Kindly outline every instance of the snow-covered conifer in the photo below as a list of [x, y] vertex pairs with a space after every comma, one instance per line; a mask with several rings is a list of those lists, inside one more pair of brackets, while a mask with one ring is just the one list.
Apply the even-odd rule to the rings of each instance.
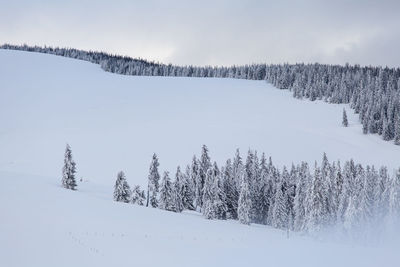
[[342, 124], [344, 127], [348, 127], [348, 121], [346, 111], [347, 110], [343, 109]]
[[169, 174], [166, 170], [163, 174], [160, 191], [160, 193], [159, 208], [170, 211], [174, 211], [176, 210], [175, 205], [175, 199], [173, 187], [170, 179]]
[[184, 178], [179, 166], [178, 165], [175, 177], [175, 180], [173, 184], [174, 190], [173, 189], [174, 194], [175, 204], [175, 208], [177, 212], [182, 212], [184, 208]]
[[132, 191], [131, 202], [132, 204], [136, 204], [142, 206], [143, 206], [146, 199], [145, 196], [144, 192], [140, 187], [139, 185], [135, 185]]
[[114, 195], [114, 200], [120, 202], [129, 203], [131, 200], [131, 193], [130, 188], [126, 180], [124, 172], [120, 171], [117, 175], [117, 179], [114, 188], [114, 192], [113, 197]]
[[196, 183], [196, 202], [199, 207], [202, 207], [204, 203], [203, 202], [203, 194], [204, 196], [203, 190], [208, 170], [210, 169], [211, 165], [210, 157], [208, 154], [208, 149], [206, 145], [203, 145], [202, 150], [202, 152], [199, 167], [199, 172], [198, 179]]
[[76, 165], [72, 158], [72, 152], [70, 147], [67, 143], [64, 158], [64, 163], [62, 171], [62, 186], [67, 189], [76, 190], [76, 186], [77, 186], [75, 178], [76, 169]]
[[250, 193], [248, 182], [244, 177], [242, 181], [240, 188], [240, 192], [238, 206], [238, 218], [240, 223], [249, 225], [250, 223], [251, 202], [251, 198]]
[[149, 204], [153, 207], [157, 207], [158, 205], [158, 199], [159, 185], [160, 175], [158, 170], [159, 164], [158, 159], [156, 154], [153, 154], [153, 155], [149, 170], [148, 181], [147, 198], [146, 207], [150, 206], [149, 205]]

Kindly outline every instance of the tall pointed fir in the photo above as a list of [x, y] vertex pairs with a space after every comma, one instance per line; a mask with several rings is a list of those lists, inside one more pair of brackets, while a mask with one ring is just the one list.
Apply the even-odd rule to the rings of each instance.
[[287, 183], [286, 179], [283, 179], [286, 168], [287, 167], [284, 167], [284, 171], [282, 173], [282, 177], [279, 182], [277, 186], [275, 197], [275, 200], [273, 212], [273, 226], [277, 228], [284, 229], [288, 227], [289, 220], [288, 211], [289, 210], [287, 205], [288, 201], [287, 192]]
[[362, 220], [366, 227], [371, 227], [372, 225], [375, 213], [374, 208], [375, 199], [376, 195], [377, 183], [376, 184], [377, 179], [377, 175], [373, 167], [367, 166], [365, 174], [363, 189], [361, 196], [360, 205], [360, 209], [362, 212]]
[[191, 168], [189, 164], [186, 168], [185, 173], [183, 176], [183, 205], [184, 209], [190, 210], [194, 210], [194, 201], [195, 197], [194, 186], [194, 182], [191, 178]]
[[178, 165], [175, 177], [175, 180], [173, 185], [174, 189], [173, 191], [174, 193], [175, 204], [175, 208], [177, 212], [182, 212], [184, 208], [184, 178], [179, 165]]
[[315, 162], [315, 167], [313, 181], [311, 185], [311, 202], [307, 204], [311, 205], [309, 209], [311, 211], [309, 215], [309, 219], [307, 227], [307, 231], [310, 233], [318, 233], [322, 228], [325, 222], [325, 212], [324, 207], [325, 207], [323, 182], [322, 180], [320, 167]]
[[64, 158], [64, 165], [62, 171], [62, 186], [67, 189], [76, 190], [76, 186], [77, 186], [75, 178], [76, 168], [76, 163], [73, 161], [72, 156], [72, 152], [70, 147], [67, 143]]
[[146, 199], [143, 189], [142, 191], [139, 185], [137, 185], [133, 187], [131, 198], [131, 202], [132, 204], [136, 204], [142, 206], [143, 206]]
[[203, 195], [202, 200], [203, 198], [203, 203], [202, 212], [205, 218], [210, 219], [215, 219], [216, 217], [216, 211], [214, 205], [215, 184], [214, 182], [215, 176], [215, 172], [210, 168], [207, 172], [203, 190]]
[[175, 205], [175, 199], [174, 192], [171, 181], [169, 175], [168, 171], [164, 172], [161, 184], [160, 193], [159, 208], [162, 209], [170, 211], [174, 211], [176, 210]]
[[396, 145], [400, 145], [400, 115], [398, 115], [397, 118], [397, 120], [395, 120], [395, 124], [394, 129], [395, 127], [394, 138], [394, 142]]
[[[215, 215], [217, 219], [226, 219], [227, 217], [227, 200], [226, 193], [224, 189], [224, 186], [223, 175], [219, 170], [217, 165], [215, 161], [214, 163], [214, 195], [213, 206], [214, 204]], [[224, 168], [222, 168], [222, 171], [224, 171]]]
[[390, 218], [395, 224], [400, 222], [400, 167], [396, 172], [392, 179], [391, 184], [390, 196], [389, 205], [389, 212]]
[[232, 218], [237, 219], [238, 217], [237, 210], [238, 212], [238, 206], [240, 191], [241, 184], [243, 176], [243, 164], [239, 149], [237, 149], [233, 160], [232, 167], [232, 177], [231, 182], [233, 193], [231, 198], [231, 196], [227, 197], [229, 198], [229, 202], [228, 207], [231, 206], [229, 213], [231, 214]]
[[120, 171], [117, 175], [117, 179], [114, 188], [114, 195], [113, 193], [114, 199], [115, 201], [120, 202], [129, 203], [131, 200], [131, 193], [130, 188], [126, 180], [126, 178], [124, 172]]
[[259, 176], [260, 176], [259, 182], [260, 184], [258, 188], [259, 188], [258, 194], [257, 209], [259, 215], [258, 218], [258, 222], [262, 224], [267, 224], [267, 219], [268, 213], [270, 206], [272, 191], [272, 187], [270, 183], [270, 178], [267, 163], [267, 161], [264, 153], [263, 153], [261, 158], [260, 167], [260, 172]]
[[305, 227], [306, 219], [306, 204], [307, 190], [309, 186], [310, 180], [310, 174], [308, 165], [306, 162], [302, 162], [299, 172], [298, 177], [296, 188], [296, 194], [294, 202], [294, 211], [295, 215], [294, 224], [294, 231], [303, 231]]
[[342, 121], [342, 125], [345, 127], [348, 127], [348, 121], [346, 111], [347, 110], [343, 109]]
[[208, 170], [210, 169], [211, 165], [210, 157], [208, 154], [208, 149], [206, 145], [203, 145], [202, 150], [202, 152], [200, 162], [198, 179], [196, 183], [196, 202], [199, 207], [201, 207], [204, 205], [203, 200], [203, 194], [204, 196], [203, 190]]
[[146, 206], [147, 208], [150, 204], [152, 207], [158, 207], [158, 201], [159, 183], [160, 177], [158, 169], [159, 165], [158, 159], [156, 154], [153, 154], [153, 155], [149, 170], [148, 180], [147, 197]]
[[193, 156], [192, 160], [190, 176], [192, 181], [194, 196], [194, 209], [196, 210], [201, 207], [200, 206], [200, 189], [198, 186], [199, 181], [200, 183], [199, 172], [199, 162], [196, 157], [197, 156]]
[[226, 195], [227, 213], [227, 217], [231, 219], [237, 219], [237, 210], [238, 204], [239, 194], [233, 172], [233, 166], [230, 158], [226, 162], [226, 163], [225, 167], [222, 173], [224, 185], [224, 190]]
[[251, 201], [250, 191], [248, 182], [243, 176], [242, 182], [240, 188], [240, 192], [238, 206], [238, 218], [240, 223], [248, 225], [250, 224]]

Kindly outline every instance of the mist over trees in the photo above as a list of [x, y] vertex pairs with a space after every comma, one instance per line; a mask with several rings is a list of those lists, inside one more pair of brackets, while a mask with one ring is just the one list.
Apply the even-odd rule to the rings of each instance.
[[[358, 238], [368, 238], [379, 230], [383, 231], [388, 224], [397, 225], [400, 221], [400, 168], [391, 174], [387, 167], [364, 166], [351, 160], [343, 162], [338, 161], [330, 162], [325, 152], [320, 163], [315, 162], [312, 167], [306, 162], [294, 164], [289, 168], [285, 166], [279, 168], [274, 165], [271, 158], [267, 159], [264, 152], [259, 159], [257, 151], [249, 150], [244, 161], [238, 149], [232, 159], [228, 159], [224, 165], [218, 166], [216, 162], [212, 163], [208, 148], [204, 144], [199, 158], [194, 156], [183, 173], [178, 165], [173, 181], [166, 170], [161, 180], [160, 193], [157, 197], [158, 208], [178, 213], [187, 210], [198, 210], [206, 219], [215, 220], [233, 219], [247, 225], [254, 223], [267, 225], [280, 229], [305, 233], [316, 236], [328, 228]], [[129, 200], [129, 187], [123, 174], [119, 173], [115, 188], [114, 200], [143, 205], [144, 193], [135, 186], [132, 195], [132, 200]], [[137, 199], [137, 195], [143, 196], [141, 203]], [[154, 155], [150, 165], [154, 167]], [[151, 167], [149, 173], [154, 173]]]
[[[270, 65], [262, 64], [254, 64], [241, 66], [221, 67], [206, 66], [202, 67], [190, 66], [177, 66], [170, 64], [162, 64], [139, 59], [108, 54], [101, 52], [85, 51], [67, 48], [59, 48], [3, 44], [0, 48], [45, 53], [84, 60], [100, 65], [102, 69], [109, 72], [127, 75], [154, 76], [208, 77], [247, 79], [252, 80], [265, 80], [278, 88], [292, 91], [294, 97], [308, 99], [312, 101], [321, 100], [331, 103], [349, 103], [354, 112], [359, 115], [359, 119], [363, 126], [363, 133], [369, 133], [381, 135], [383, 139], [388, 141], [393, 140], [395, 144], [400, 145], [400, 68], [394, 68], [351, 65], [346, 64], [345, 66], [320, 64], [274, 64]], [[196, 206], [202, 206], [199, 196], [202, 192], [197, 192], [196, 201]], [[205, 177], [204, 172], [199, 182], [203, 184]]]

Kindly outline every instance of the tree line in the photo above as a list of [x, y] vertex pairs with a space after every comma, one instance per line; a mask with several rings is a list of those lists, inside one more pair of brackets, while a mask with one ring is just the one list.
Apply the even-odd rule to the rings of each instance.
[[[228, 159], [222, 167], [211, 160], [207, 146], [203, 145], [200, 158], [195, 155], [183, 171], [178, 165], [172, 180], [168, 171], [160, 175], [158, 157], [154, 153], [149, 169], [147, 189], [143, 190], [138, 186], [130, 187], [123, 172], [119, 172], [115, 183], [113, 196], [115, 201], [129, 203], [176, 212], [187, 210], [195, 210], [202, 213], [205, 218], [223, 220], [232, 219], [244, 224], [256, 223], [270, 226], [280, 229], [316, 234], [325, 229], [333, 228], [351, 234], [365, 235], [380, 227], [385, 227], [387, 222], [398, 223], [400, 218], [400, 167], [392, 176], [384, 165], [379, 168], [369, 165], [364, 166], [351, 160], [345, 161], [342, 165], [340, 161], [330, 162], [324, 152], [321, 164], [316, 163], [312, 167], [306, 162], [302, 162], [289, 168], [284, 165], [281, 169], [274, 165], [271, 158], [262, 153], [260, 157], [257, 151], [248, 150], [246, 159], [242, 159], [238, 149], [232, 159]], [[75, 164], [72, 160], [70, 146], [66, 147], [62, 181], [65, 188], [76, 189], [76, 182], [74, 182]]]
[[291, 90], [294, 97], [315, 100], [321, 100], [331, 103], [350, 103], [350, 107], [358, 114], [364, 134], [371, 133], [381, 135], [383, 139], [388, 141], [392, 140], [395, 144], [400, 145], [400, 68], [396, 68], [350, 65], [306, 64], [255, 64], [239, 66], [223, 67], [210, 66], [200, 67], [190, 65], [186, 66], [179, 66], [154, 62], [123, 56], [114, 55], [102, 52], [86, 51], [68, 48], [59, 48], [3, 44], [0, 48], [45, 53], [84, 60], [100, 65], [102, 69], [109, 72], [127, 75], [154, 76], [208, 77], [248, 79], [253, 80], [265, 80], [278, 88]]

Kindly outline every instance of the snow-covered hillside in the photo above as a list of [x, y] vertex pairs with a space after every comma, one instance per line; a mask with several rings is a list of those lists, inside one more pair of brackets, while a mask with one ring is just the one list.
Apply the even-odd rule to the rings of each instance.
[[60, 177], [65, 143], [70, 143], [77, 164], [78, 176], [97, 183], [109, 185], [110, 191], [119, 170], [124, 170], [130, 183], [145, 185], [152, 154], [156, 152], [160, 159], [160, 169], [173, 173], [178, 165], [189, 164], [194, 153], [199, 154], [203, 143], [209, 147], [212, 159], [220, 163], [233, 156], [236, 148], [240, 148], [244, 156], [249, 148], [264, 152], [279, 165], [308, 161], [312, 165], [315, 160], [320, 160], [324, 151], [330, 160], [354, 158], [356, 162], [389, 166], [389, 171], [400, 166], [400, 148], [371, 135], [363, 135], [356, 116], [348, 110], [350, 128], [341, 127], [342, 109], [346, 106], [298, 100], [291, 97], [290, 92], [276, 89], [262, 81], [222, 79], [123, 76], [104, 72], [96, 65], [81, 61], [49, 55], [5, 50], [0, 50], [0, 118], [1, 122], [0, 139], [0, 170], [4, 171]]
[[[236, 148], [240, 148], [244, 156], [249, 147], [266, 153], [279, 165], [295, 163], [305, 160], [311, 164], [326, 152], [330, 160], [354, 158], [356, 162], [388, 166], [390, 170], [400, 167], [400, 148], [373, 135], [363, 135], [356, 116], [348, 110], [350, 128], [341, 127], [342, 109], [347, 106], [297, 100], [291, 97], [290, 92], [278, 90], [261, 81], [222, 79], [120, 76], [102, 71], [98, 66], [86, 62], [43, 54], [0, 50], [0, 202], [0, 266], [105, 266], [125, 264], [143, 266], [294, 266], [383, 266], [394, 266], [397, 245], [365, 246], [316, 241], [293, 234], [288, 240], [285, 232], [260, 225], [242, 226], [236, 221], [209, 221], [194, 213], [177, 214], [160, 210], [113, 202], [112, 193], [117, 172], [124, 169], [129, 183], [145, 185], [153, 151], [159, 155], [162, 170], [174, 171], [177, 165], [189, 163], [193, 154], [200, 154], [201, 144], [208, 144], [212, 159], [220, 163], [233, 155]], [[66, 142], [70, 144], [78, 167], [78, 191], [64, 190], [60, 185], [64, 151]]]

